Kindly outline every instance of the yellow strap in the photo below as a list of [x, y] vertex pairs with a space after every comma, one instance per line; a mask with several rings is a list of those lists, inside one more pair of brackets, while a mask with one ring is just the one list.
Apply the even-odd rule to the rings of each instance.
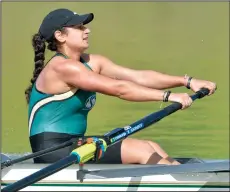
[[[79, 158], [79, 163], [84, 163], [90, 160], [94, 157], [96, 150], [96, 143], [94, 141], [91, 143], [87, 143], [79, 147], [71, 152], [72, 153], [74, 153], [78, 155], [80, 159]], [[98, 139], [101, 140], [103, 143], [104, 149], [106, 152], [107, 146], [106, 142], [102, 139]]]

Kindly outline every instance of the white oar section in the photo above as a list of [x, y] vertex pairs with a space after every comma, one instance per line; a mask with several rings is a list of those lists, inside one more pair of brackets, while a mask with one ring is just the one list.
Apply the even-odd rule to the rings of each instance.
[[67, 99], [71, 97], [75, 94], [78, 89], [73, 89], [65, 93], [61, 94], [54, 95], [50, 97], [43, 99], [35, 104], [32, 109], [29, 120], [29, 134], [30, 132], [32, 123], [35, 115], [38, 110], [43, 106], [51, 102], [55, 101], [59, 101]]

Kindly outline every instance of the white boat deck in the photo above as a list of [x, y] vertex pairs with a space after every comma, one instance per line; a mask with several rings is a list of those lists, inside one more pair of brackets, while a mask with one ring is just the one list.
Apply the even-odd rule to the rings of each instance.
[[[112, 190], [121, 191], [127, 190], [154, 191], [186, 191], [190, 190], [195, 191], [209, 191], [213, 190], [218, 191], [229, 191], [230, 188], [229, 183], [229, 160], [202, 160], [194, 158], [181, 158], [180, 161], [185, 163], [184, 164], [172, 166], [160, 165], [114, 165], [106, 164], [108, 165], [96, 164], [85, 164], [83, 168], [89, 172], [82, 175], [84, 178], [82, 184], [77, 177], [80, 165], [76, 164], [62, 170], [24, 189], [28, 191], [38, 190], [43, 191], [55, 190], [56, 191], [85, 191], [89, 190], [100, 191]], [[13, 183], [29, 175], [38, 171], [43, 168], [48, 166], [48, 164], [35, 164], [30, 160], [21, 163], [15, 164], [2, 170], [2, 175], [1, 180], [3, 187], [8, 184]], [[19, 156], [10, 155], [10, 159], [18, 158]]]

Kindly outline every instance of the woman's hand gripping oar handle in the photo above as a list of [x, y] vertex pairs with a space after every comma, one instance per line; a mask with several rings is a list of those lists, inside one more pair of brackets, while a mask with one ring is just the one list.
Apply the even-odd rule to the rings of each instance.
[[[195, 99], [200, 99], [208, 95], [209, 93], [209, 89], [205, 88], [202, 88], [194, 94], [190, 96], [193, 101], [197, 100]], [[176, 103], [174, 103], [164, 109], [167, 111], [167, 108], [170, 112], [170, 113], [174, 112], [182, 108], [182, 104], [180, 103], [174, 102]]]
[[[196, 97], [200, 99], [200, 98], [204, 98], [203, 97], [208, 95], [210, 91], [208, 90], [210, 89], [205, 88], [201, 88], [200, 90], [196, 92], [198, 94], [195, 95]], [[191, 98], [193, 99], [194, 99], [194, 98]], [[193, 97], [195, 96], [192, 96]]]

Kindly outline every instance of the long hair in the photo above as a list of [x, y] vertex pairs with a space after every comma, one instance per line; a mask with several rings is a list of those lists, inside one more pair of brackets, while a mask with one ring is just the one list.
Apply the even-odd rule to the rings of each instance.
[[[38, 33], [37, 33], [33, 35], [32, 40], [32, 44], [35, 56], [34, 57], [34, 68], [33, 75], [30, 81], [30, 85], [26, 88], [25, 93], [27, 103], [29, 103], [31, 92], [33, 86], [39, 75], [43, 69], [45, 64], [44, 65], [45, 58], [46, 42], [44, 38]], [[47, 48], [52, 51], [57, 51], [57, 42], [54, 38], [53, 40], [49, 42]]]

